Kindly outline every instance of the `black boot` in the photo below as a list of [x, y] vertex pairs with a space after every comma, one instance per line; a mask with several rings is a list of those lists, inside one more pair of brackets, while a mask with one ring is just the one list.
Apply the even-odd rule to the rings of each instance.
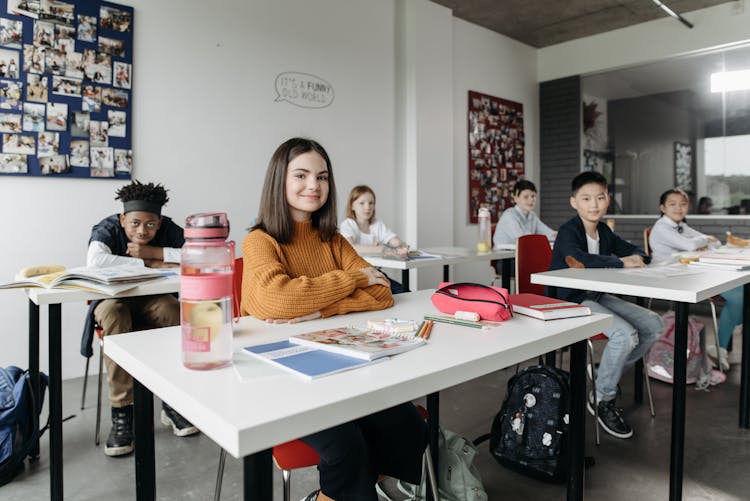
[[133, 429], [133, 405], [129, 405], [121, 408], [111, 408], [112, 427], [106, 442], [104, 451], [107, 456], [119, 456], [128, 454], [132, 452], [134, 448]]

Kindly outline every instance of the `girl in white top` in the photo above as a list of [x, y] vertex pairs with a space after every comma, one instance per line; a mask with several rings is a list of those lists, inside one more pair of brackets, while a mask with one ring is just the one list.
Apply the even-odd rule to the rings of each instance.
[[398, 237], [395, 232], [391, 231], [384, 223], [375, 218], [375, 195], [372, 189], [365, 185], [358, 185], [351, 190], [346, 208], [346, 219], [340, 224], [340, 232], [354, 247], [359, 254], [367, 254], [380, 253], [384, 245], [396, 248], [403, 248], [407, 250], [405, 245]]
[[513, 192], [514, 207], [504, 210], [497, 224], [493, 238], [493, 246], [497, 247], [502, 244], [515, 244], [518, 237], [531, 234], [543, 234], [553, 241], [557, 233], [542, 222], [533, 211], [537, 200], [537, 193], [535, 185], [529, 180], [520, 180], [514, 185]]
[[[660, 210], [662, 215], [653, 225], [649, 238], [649, 244], [653, 263], [677, 261], [676, 253], [688, 251], [696, 251], [719, 247], [721, 243], [715, 237], [704, 234], [688, 226], [685, 220], [689, 206], [689, 200], [687, 194], [679, 188], [675, 188], [665, 191], [660, 198]], [[721, 294], [726, 301], [719, 318], [719, 346], [718, 360], [724, 370], [729, 369], [728, 353], [727, 349], [735, 326], [742, 323], [743, 287], [741, 286]], [[708, 353], [716, 359], [716, 352]]]
[[662, 215], [655, 223], [652, 228], [649, 239], [649, 244], [653, 263], [677, 261], [676, 253], [719, 247], [720, 243], [715, 237], [704, 234], [688, 226], [685, 220], [689, 206], [688, 196], [684, 191], [678, 188], [674, 188], [663, 193], [660, 198], [660, 210]]

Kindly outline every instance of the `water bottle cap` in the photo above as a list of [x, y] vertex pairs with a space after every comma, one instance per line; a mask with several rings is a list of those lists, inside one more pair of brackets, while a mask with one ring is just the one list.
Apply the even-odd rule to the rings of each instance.
[[185, 229], [185, 238], [209, 239], [226, 238], [229, 234], [229, 222], [226, 213], [222, 212], [216, 213], [202, 213], [190, 215], [186, 218]]

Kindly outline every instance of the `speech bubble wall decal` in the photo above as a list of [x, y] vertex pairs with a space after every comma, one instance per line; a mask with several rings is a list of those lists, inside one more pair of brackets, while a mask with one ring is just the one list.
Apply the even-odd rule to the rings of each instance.
[[285, 72], [278, 75], [275, 80], [275, 88], [277, 95], [275, 102], [286, 101], [296, 106], [306, 108], [324, 108], [329, 106], [333, 103], [335, 95], [334, 90], [331, 84], [325, 80], [317, 76], [311, 74], [296, 72]]

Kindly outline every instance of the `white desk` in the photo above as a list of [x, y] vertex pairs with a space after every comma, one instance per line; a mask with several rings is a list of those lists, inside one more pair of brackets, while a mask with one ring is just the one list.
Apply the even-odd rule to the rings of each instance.
[[[675, 353], [687, 353], [687, 321], [690, 303], [696, 303], [744, 284], [744, 299], [743, 312], [746, 318], [750, 318], [750, 272], [741, 272], [689, 269], [690, 275], [670, 275], [662, 267], [653, 267], [638, 271], [618, 269], [564, 269], [531, 275], [531, 282], [543, 285], [675, 301]], [[686, 371], [686, 357], [676, 356], [674, 366], [672, 424], [669, 500], [682, 499], [682, 487], [684, 456]], [[743, 335], [739, 422], [741, 428], [750, 428], [750, 321], [743, 323]]]
[[180, 286], [179, 275], [144, 282], [132, 289], [123, 292], [114, 297], [75, 289], [26, 289], [29, 300], [29, 369], [33, 386], [38, 392], [39, 378], [39, 306], [48, 305], [49, 371], [49, 394], [50, 398], [49, 415], [50, 445], [50, 498], [55, 501], [63, 501], [63, 472], [62, 401], [61, 358], [61, 304], [66, 303], [102, 299], [152, 295], [178, 292]]
[[485, 261], [500, 260], [502, 265], [502, 287], [510, 289], [510, 262], [515, 256], [515, 251], [494, 249], [485, 253], [481, 253], [475, 250], [458, 247], [440, 247], [423, 249], [427, 253], [441, 256], [437, 258], [421, 258], [404, 261], [389, 259], [378, 256], [363, 256], [370, 264], [376, 267], [398, 269], [402, 271], [402, 284], [405, 291], [409, 291], [409, 270], [425, 267], [436, 266], [443, 266], [443, 281], [449, 281], [449, 266], [454, 264]]
[[[488, 331], [437, 323], [427, 345], [373, 365], [310, 381], [285, 372], [271, 378], [241, 382], [232, 368], [202, 372], [185, 369], [181, 364], [180, 327], [108, 337], [104, 341], [107, 354], [135, 378], [136, 433], [136, 479], [138, 500], [154, 500], [156, 495], [153, 450], [153, 393], [162, 398], [234, 457], [245, 457], [245, 499], [269, 499], [271, 490], [271, 446], [408, 401], [427, 395], [570, 344], [580, 347], [580, 357], [576, 361], [579, 391], [573, 395], [578, 405], [570, 413], [580, 417], [570, 421], [581, 426], [571, 436], [571, 454], [581, 458], [575, 461], [570, 490], [575, 493], [573, 499], [582, 499], [585, 371], [585, 339], [610, 325], [610, 316], [602, 315], [544, 322], [520, 315]], [[350, 324], [363, 326], [368, 319], [390, 316], [417, 319], [434, 310], [429, 299], [433, 290], [395, 295], [395, 307], [381, 312], [366, 312], [295, 324], [270, 325], [251, 317], [243, 317], [235, 327], [235, 348], [283, 339], [295, 333]], [[433, 426], [439, 420], [439, 412], [428, 408]]]

